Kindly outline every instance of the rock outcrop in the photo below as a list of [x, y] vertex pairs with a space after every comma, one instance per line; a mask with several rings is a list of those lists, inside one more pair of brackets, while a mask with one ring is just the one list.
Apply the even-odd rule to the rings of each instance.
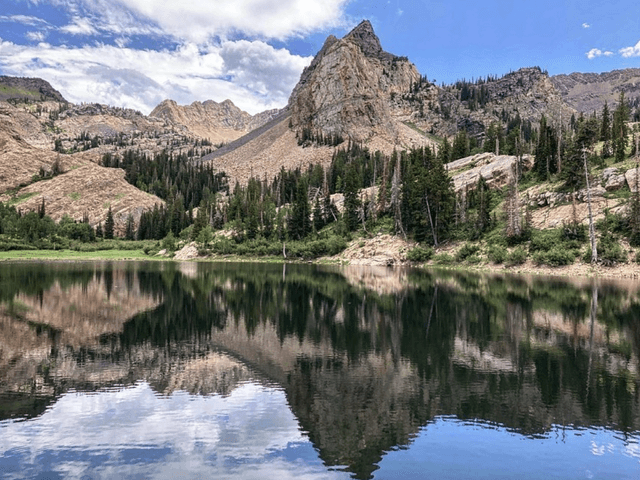
[[619, 94], [623, 91], [628, 102], [640, 99], [640, 68], [631, 68], [602, 73], [574, 73], [567, 75], [559, 75], [551, 77], [551, 81], [558, 90], [567, 104], [579, 111], [585, 112], [601, 111], [606, 100], [610, 107], [618, 102]]
[[300, 132], [305, 128], [313, 134], [334, 135], [363, 143], [375, 136], [384, 138], [391, 143], [402, 144], [401, 129], [397, 120], [391, 114], [390, 103], [393, 96], [409, 92], [412, 86], [420, 80], [420, 75], [414, 65], [405, 57], [398, 57], [383, 51], [379, 41], [369, 21], [364, 21], [340, 41], [331, 35], [310, 65], [304, 70], [299, 83], [294, 90], [289, 101], [292, 127]]
[[[483, 153], [454, 161], [445, 166], [452, 176], [454, 184], [454, 190], [457, 192], [467, 192], [475, 189], [478, 181], [482, 177], [490, 188], [498, 189], [503, 187], [509, 183], [513, 177], [515, 167], [518, 157], [514, 156], [503, 155], [497, 156], [491, 153]], [[532, 169], [534, 159], [532, 155], [523, 155], [520, 167], [525, 171]]]

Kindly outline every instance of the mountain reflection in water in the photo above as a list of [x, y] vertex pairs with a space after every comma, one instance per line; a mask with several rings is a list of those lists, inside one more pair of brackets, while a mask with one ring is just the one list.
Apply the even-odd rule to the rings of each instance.
[[634, 478], [640, 469], [639, 416], [640, 288], [639, 284], [495, 276], [432, 271], [297, 265], [160, 263], [32, 264], [0, 264], [0, 469], [13, 478], [27, 478], [51, 471], [62, 477], [89, 475], [97, 478], [129, 475], [160, 479], [182, 470], [192, 476], [265, 477], [321, 477], [391, 478], [423, 476], [442, 478], [537, 478], [556, 475], [562, 478]]

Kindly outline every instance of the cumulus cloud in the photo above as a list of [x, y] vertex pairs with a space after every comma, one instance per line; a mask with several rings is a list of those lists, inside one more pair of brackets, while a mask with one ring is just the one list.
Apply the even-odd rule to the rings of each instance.
[[[227, 37], [238, 32], [255, 37], [283, 39], [330, 27], [341, 25], [345, 6], [351, 0], [281, 0], [277, 2], [270, 0], [218, 0], [186, 2], [176, 2], [172, 0], [116, 0], [112, 8], [125, 7], [150, 20], [175, 37], [189, 40], [200, 44], [213, 37]], [[95, 0], [83, 0], [90, 3]]]
[[[246, 37], [281, 40], [332, 27], [345, 26], [344, 9], [351, 0], [281, 0], [277, 2], [270, 0], [200, 0], [189, 2], [176, 2], [172, 0], [47, 0], [52, 5], [64, 9], [72, 15], [92, 19], [92, 26], [98, 29], [123, 35], [154, 31], [169, 35], [177, 39], [203, 44], [212, 39], [228, 39], [240, 34]], [[33, 3], [44, 3], [44, 0], [27, 0]]]
[[287, 50], [274, 48], [262, 42], [226, 42], [220, 46], [204, 47], [189, 43], [170, 50], [138, 50], [102, 44], [74, 48], [43, 43], [33, 46], [16, 44], [0, 40], [0, 68], [6, 75], [35, 76], [48, 80], [71, 102], [89, 101], [133, 108], [148, 114], [163, 99], [170, 98], [182, 104], [209, 99], [220, 101], [230, 98], [237, 106], [253, 114], [266, 109], [283, 107], [301, 72], [311, 59], [290, 54]]
[[640, 57], [640, 41], [634, 46], [626, 47], [619, 50], [619, 52], [624, 58], [639, 57]]
[[603, 51], [599, 49], [595, 48], [594, 48], [585, 54], [589, 60], [602, 56], [610, 56], [614, 55], [614, 53], [610, 51]]
[[587, 23], [583, 23], [582, 26], [582, 28], [587, 29], [591, 27], [591, 25]]

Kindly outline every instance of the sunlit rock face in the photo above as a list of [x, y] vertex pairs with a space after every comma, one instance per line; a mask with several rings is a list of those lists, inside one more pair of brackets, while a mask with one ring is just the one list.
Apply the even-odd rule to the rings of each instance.
[[415, 66], [403, 57], [398, 57], [383, 51], [379, 41], [368, 21], [364, 21], [340, 41], [331, 35], [308, 68], [304, 70], [300, 81], [291, 96], [289, 104], [292, 114], [292, 126], [298, 130], [308, 129], [317, 134], [335, 135], [361, 142], [369, 140], [372, 136], [380, 136], [392, 142], [399, 143], [400, 131], [398, 123], [392, 116], [389, 105], [392, 97], [409, 92], [412, 85], [421, 78]]

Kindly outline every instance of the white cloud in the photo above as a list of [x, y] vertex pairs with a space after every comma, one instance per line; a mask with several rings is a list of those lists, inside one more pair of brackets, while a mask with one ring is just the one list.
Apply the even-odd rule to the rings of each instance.
[[19, 23], [29, 26], [37, 26], [49, 24], [44, 20], [35, 16], [19, 15], [2, 15], [0, 18], [0, 22], [4, 22]]
[[229, 98], [239, 107], [253, 114], [263, 110], [283, 107], [301, 72], [311, 59], [292, 55], [287, 50], [274, 48], [262, 42], [226, 42], [220, 46], [200, 46], [190, 43], [171, 50], [138, 50], [108, 45], [97, 45], [74, 48], [43, 43], [33, 46], [16, 44], [0, 40], [0, 69], [5, 75], [34, 76], [48, 80], [71, 102], [96, 102], [136, 109], [148, 114], [163, 99], [170, 98], [182, 104], [210, 99], [221, 101]]
[[120, 34], [130, 34], [136, 30], [161, 32], [177, 39], [203, 44], [214, 38], [221, 39], [229, 38], [239, 33], [249, 37], [283, 39], [345, 24], [344, 9], [351, 0], [281, 0], [277, 2], [270, 0], [202, 0], [190, 2], [177, 2], [173, 0], [49, 0], [51, 4], [65, 9], [73, 15], [92, 19], [92, 23], [95, 28]]
[[47, 35], [44, 31], [30, 31], [25, 34], [26, 38], [33, 41], [40, 42], [44, 41]]
[[640, 40], [635, 46], [627, 47], [620, 49], [619, 52], [624, 58], [639, 57], [640, 57]]
[[97, 34], [98, 32], [91, 22], [88, 18], [82, 18], [77, 16], [72, 18], [72, 22], [69, 24], [60, 28], [60, 32], [68, 33], [73, 35], [77, 35], [92, 36]]
[[591, 27], [591, 25], [587, 23], [583, 23], [582, 26], [582, 28], [587, 29]]
[[153, 21], [165, 31], [177, 37], [201, 43], [212, 37], [224, 37], [240, 32], [250, 36], [282, 39], [342, 24], [343, 10], [349, 0], [281, 0], [277, 2], [270, 0], [220, 0], [185, 2], [176, 2], [172, 0], [116, 0], [120, 4]]
[[610, 51], [603, 51], [597, 48], [594, 48], [585, 54], [587, 58], [591, 60], [597, 57], [604, 56], [608, 57], [614, 55], [614, 52]]

